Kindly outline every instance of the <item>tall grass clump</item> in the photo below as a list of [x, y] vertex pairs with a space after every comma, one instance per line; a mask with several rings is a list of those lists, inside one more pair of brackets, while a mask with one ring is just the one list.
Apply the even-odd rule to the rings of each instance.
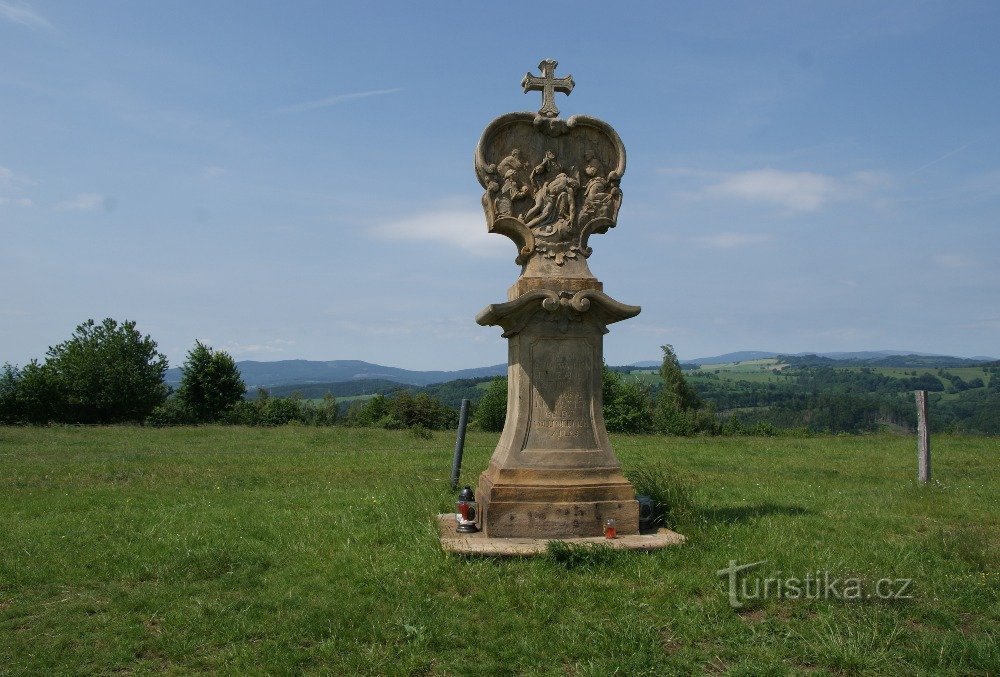
[[654, 522], [659, 526], [673, 528], [692, 517], [694, 512], [690, 486], [675, 470], [667, 465], [658, 463], [638, 466], [625, 471], [626, 476], [633, 485], [637, 495], [649, 496], [654, 502]]

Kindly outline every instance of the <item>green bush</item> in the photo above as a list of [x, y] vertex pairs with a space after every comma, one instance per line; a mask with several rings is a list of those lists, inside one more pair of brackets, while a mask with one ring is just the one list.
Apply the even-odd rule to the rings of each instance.
[[184, 402], [175, 396], [171, 396], [155, 408], [146, 419], [146, 423], [156, 426], [184, 425], [196, 422], [196, 418]]
[[364, 427], [376, 427], [388, 429], [401, 429], [421, 427], [431, 430], [441, 430], [454, 427], [457, 423], [457, 412], [425, 393], [414, 395], [408, 390], [399, 390], [387, 395], [376, 395], [363, 404], [352, 405], [348, 410], [347, 424]]
[[651, 432], [653, 427], [652, 408], [653, 404], [649, 389], [637, 379], [627, 379], [605, 366], [602, 374], [603, 394], [603, 411], [606, 427], [609, 432], [636, 434]]
[[502, 431], [506, 420], [508, 391], [508, 379], [504, 377], [496, 377], [490, 383], [483, 397], [477, 405], [473, 415], [474, 422], [482, 430], [490, 432], [498, 432]]
[[0, 379], [0, 422], [11, 424], [16, 423], [42, 424], [63, 419], [65, 412], [65, 398], [55, 373], [51, 367], [33, 360], [21, 370], [5, 363]]
[[217, 421], [230, 409], [244, 398], [245, 386], [235, 362], [229, 354], [223, 351], [216, 351], [196, 340], [195, 347], [190, 350], [181, 369], [182, 377], [177, 397], [187, 408], [194, 420], [201, 422]]

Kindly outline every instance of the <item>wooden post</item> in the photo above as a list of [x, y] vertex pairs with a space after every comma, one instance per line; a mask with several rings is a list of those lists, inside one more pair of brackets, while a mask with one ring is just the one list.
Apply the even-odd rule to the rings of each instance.
[[930, 481], [931, 471], [930, 440], [928, 417], [928, 404], [927, 397], [929, 393], [925, 390], [917, 390], [915, 394], [918, 418], [917, 429], [918, 453], [918, 480], [925, 484]]

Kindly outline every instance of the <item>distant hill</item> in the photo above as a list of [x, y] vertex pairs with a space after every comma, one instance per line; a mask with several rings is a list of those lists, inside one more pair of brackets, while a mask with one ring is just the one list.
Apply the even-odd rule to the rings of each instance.
[[[240, 361], [236, 363], [248, 388], [294, 385], [338, 383], [361, 380], [385, 380], [403, 384], [420, 386], [460, 379], [488, 377], [506, 374], [507, 364], [452, 371], [416, 371], [352, 360], [317, 361], [303, 360], [283, 360], [274, 362]], [[181, 375], [179, 367], [167, 370], [165, 380], [170, 385], [178, 385]]]
[[[792, 354], [763, 351], [738, 351], [715, 356], [680, 360], [682, 364], [702, 365], [707, 364], [724, 364], [785, 356], [801, 358], [824, 358], [828, 360], [852, 362], [869, 366], [919, 367], [928, 365], [945, 367], [950, 366], [960, 366], [995, 361], [996, 358], [980, 356], [965, 358], [907, 351], [882, 350], [880, 351], [834, 352], [819, 353], [805, 352]], [[659, 367], [662, 362], [649, 360], [635, 363], [631, 366], [642, 368]]]
[[[501, 364], [484, 367], [451, 371], [417, 371], [354, 360], [315, 361], [307, 360], [285, 360], [269, 362], [247, 361], [236, 362], [248, 389], [286, 387], [293, 387], [305, 393], [305, 386], [319, 386], [308, 390], [319, 392], [334, 391], [342, 396], [348, 396], [348, 391], [389, 392], [394, 384], [424, 386], [464, 379], [478, 379], [507, 375], [507, 365]], [[865, 352], [803, 353], [789, 356], [807, 362], [811, 360], [834, 360], [845, 366], [849, 363], [854, 365], [896, 367], [956, 367], [995, 361], [989, 357], [961, 358], [900, 351], [866, 351]], [[721, 355], [680, 361], [685, 365], [723, 364], [778, 357], [787, 354], [765, 351], [740, 351]], [[171, 387], [179, 384], [181, 376], [179, 367], [167, 370], [165, 380]], [[640, 368], [658, 368], [661, 362], [649, 360], [635, 363], [629, 366]], [[353, 387], [344, 384], [365, 381]]]
[[[784, 355], [778, 357], [781, 361], [794, 366], [831, 366], [844, 367], [848, 366], [914, 368], [948, 368], [969, 367], [983, 364], [983, 360], [978, 359], [936, 355], [915, 354], [899, 355], [880, 355], [876, 353], [837, 353], [843, 357], [834, 358], [824, 355], [809, 354], [792, 356]], [[861, 357], [850, 357], [857, 354]]]

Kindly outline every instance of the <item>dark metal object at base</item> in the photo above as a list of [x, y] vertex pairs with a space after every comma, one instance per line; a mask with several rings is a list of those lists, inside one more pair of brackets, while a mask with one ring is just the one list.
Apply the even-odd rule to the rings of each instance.
[[479, 531], [477, 524], [478, 514], [478, 506], [473, 492], [470, 486], [465, 486], [459, 495], [456, 505], [456, 531], [460, 533], [475, 533]]

